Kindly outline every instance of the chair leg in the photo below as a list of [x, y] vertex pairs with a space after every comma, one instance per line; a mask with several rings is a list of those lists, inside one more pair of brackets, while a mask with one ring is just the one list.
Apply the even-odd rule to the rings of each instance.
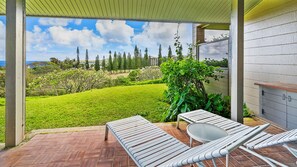
[[179, 114], [177, 118], [177, 123], [176, 128], [179, 129], [179, 125], [180, 117]]
[[272, 167], [276, 167], [275, 163], [276, 164], [282, 167], [288, 167], [288, 166], [272, 159], [261, 155], [257, 153], [242, 146], [238, 147], [242, 150], [247, 152], [259, 158], [265, 162]]
[[109, 130], [107, 126], [106, 125], [105, 134], [105, 142], [108, 138], [108, 134]]
[[230, 166], [229, 165], [229, 154], [226, 154], [226, 167]]
[[213, 166], [216, 167], [217, 167], [216, 163], [214, 159], [212, 159]]

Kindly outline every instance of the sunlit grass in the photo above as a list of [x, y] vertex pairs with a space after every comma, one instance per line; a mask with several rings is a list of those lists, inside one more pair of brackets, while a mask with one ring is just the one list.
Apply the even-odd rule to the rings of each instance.
[[[141, 115], [153, 122], [157, 122], [161, 120], [162, 112], [168, 107], [166, 103], [162, 102], [163, 97], [163, 93], [166, 87], [164, 84], [155, 84], [153, 85], [142, 85], [132, 86], [116, 87], [93, 90], [85, 92], [60, 96], [44, 97], [28, 97], [26, 100], [27, 107], [26, 116], [26, 132], [37, 129], [85, 126], [104, 125], [106, 122], [131, 116], [136, 115]], [[4, 100], [3, 97], [0, 101], [0, 142], [4, 142], [4, 122], [5, 112]]]

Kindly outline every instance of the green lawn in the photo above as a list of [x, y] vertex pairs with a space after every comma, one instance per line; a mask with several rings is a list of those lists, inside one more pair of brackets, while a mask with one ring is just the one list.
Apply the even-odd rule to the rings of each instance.
[[[123, 118], [135, 115], [142, 115], [152, 122], [156, 122], [160, 121], [162, 113], [168, 107], [166, 103], [162, 102], [163, 93], [166, 88], [165, 84], [156, 84], [152, 85], [142, 85], [132, 86], [116, 87], [93, 90], [85, 92], [60, 96], [44, 97], [28, 97], [26, 100], [27, 109], [26, 114], [26, 132], [36, 129], [83, 126], [102, 125], [109, 121]], [[5, 127], [4, 118], [5, 117], [4, 110], [4, 101], [3, 97], [0, 101], [0, 142], [4, 142], [4, 125]]]

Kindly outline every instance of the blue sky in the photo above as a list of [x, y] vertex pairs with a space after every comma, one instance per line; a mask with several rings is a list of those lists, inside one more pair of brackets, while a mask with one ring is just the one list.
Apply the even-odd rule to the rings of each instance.
[[[49, 60], [50, 57], [56, 57], [60, 59], [71, 58], [76, 58], [76, 47], [79, 46], [82, 60], [85, 55], [85, 50], [88, 48], [90, 59], [94, 59], [98, 54], [101, 58], [108, 55], [109, 49], [113, 52], [130, 52], [133, 56], [133, 50], [135, 45], [138, 45], [143, 52], [145, 48], [148, 48], [150, 56], [156, 56], [158, 51], [158, 45], [162, 44], [162, 54], [167, 54], [168, 47], [169, 45], [173, 46], [174, 38], [174, 34], [176, 33], [178, 24], [174, 23], [143, 22], [137, 21], [102, 20], [88, 19], [71, 19], [49, 18], [27, 17], [26, 24], [26, 36], [27, 60]], [[182, 39], [181, 40], [184, 45], [191, 43], [192, 29], [192, 24], [181, 24], [179, 30]], [[1, 16], [0, 19], [0, 60], [4, 60], [5, 56], [5, 17]]]
[[[95, 59], [96, 55], [99, 55], [100, 57], [107, 56], [109, 51], [115, 52], [129, 52], [133, 55], [134, 46], [137, 45], [143, 52], [145, 48], [148, 48], [150, 56], [157, 56], [158, 52], [158, 48], [161, 43], [162, 47], [162, 54], [167, 55], [169, 45], [173, 48], [174, 39], [174, 35], [177, 31], [178, 23], [147, 22], [135, 21], [103, 20], [89, 19], [49, 18], [27, 17], [26, 24], [26, 55], [28, 61], [36, 60], [40, 61], [49, 60], [50, 57], [55, 57], [61, 60], [67, 58], [76, 58], [76, 47], [80, 47], [80, 58], [83, 59], [85, 55], [86, 49], [88, 49], [90, 59]], [[179, 24], [179, 34], [181, 37], [181, 42], [185, 49], [187, 44], [192, 42], [192, 24]], [[5, 26], [6, 22], [4, 16], [0, 16], [0, 60], [4, 60], [5, 56]], [[215, 34], [211, 32], [208, 36]], [[188, 50], [184, 49], [184, 54]]]

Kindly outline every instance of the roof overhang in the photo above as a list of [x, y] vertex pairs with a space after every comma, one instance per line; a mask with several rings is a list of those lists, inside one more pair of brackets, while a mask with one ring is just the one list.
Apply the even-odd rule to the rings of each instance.
[[[118, 19], [122, 20], [125, 19], [134, 20], [153, 21], [176, 22], [203, 23], [215, 23], [219, 25], [230, 23], [231, 4], [231, 0], [26, 0], [26, 16], [47, 17], [93, 18], [98, 19]], [[245, 13], [246, 13], [263, 0], [245, 0]], [[0, 0], [0, 14], [5, 15], [5, 9], [6, 0]]]

